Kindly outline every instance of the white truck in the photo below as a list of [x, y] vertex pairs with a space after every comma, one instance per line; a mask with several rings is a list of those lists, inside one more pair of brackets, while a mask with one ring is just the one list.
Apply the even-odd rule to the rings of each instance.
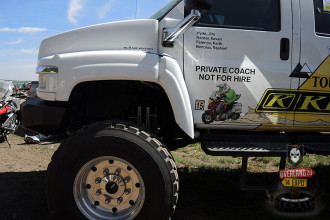
[[43, 40], [40, 46], [37, 71], [39, 78], [38, 99], [31, 99], [22, 104], [22, 123], [25, 127], [44, 134], [64, 132], [70, 135], [54, 155], [48, 169], [48, 193], [50, 206], [55, 219], [169, 219], [173, 214], [178, 200], [179, 182], [177, 168], [168, 150], [200, 141], [205, 152], [212, 155], [242, 156], [245, 170], [248, 156], [284, 156], [284, 166], [289, 145], [305, 146], [303, 151], [329, 155], [330, 105], [330, 2], [326, 0], [219, 0], [212, 2], [208, 0], [172, 0], [148, 19], [113, 22], [95, 25], [66, 32]]

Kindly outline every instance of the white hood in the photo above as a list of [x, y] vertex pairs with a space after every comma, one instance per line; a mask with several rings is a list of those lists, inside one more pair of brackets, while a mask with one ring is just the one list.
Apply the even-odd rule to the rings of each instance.
[[110, 50], [142, 50], [157, 53], [158, 37], [158, 20], [148, 19], [143, 20], [133, 20], [114, 22], [107, 23], [90, 26], [66, 32], [43, 40], [40, 46], [39, 53], [39, 59], [51, 55], [75, 52], [87, 51]]

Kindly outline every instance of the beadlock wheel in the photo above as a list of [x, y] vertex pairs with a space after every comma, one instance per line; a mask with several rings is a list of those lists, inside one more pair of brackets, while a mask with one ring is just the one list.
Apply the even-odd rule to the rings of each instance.
[[75, 201], [81, 212], [89, 219], [114, 219], [118, 220], [127, 219], [133, 219], [140, 211], [143, 205], [145, 197], [145, 189], [142, 177], [135, 167], [126, 161], [116, 157], [105, 156], [94, 159], [85, 164], [79, 171], [74, 181], [74, 185], [73, 189]]
[[47, 197], [52, 219], [98, 219], [121, 220], [125, 219], [144, 220], [148, 219], [169, 220], [175, 210], [178, 199], [179, 181], [176, 166], [170, 153], [158, 138], [137, 125], [121, 122], [104, 121], [87, 127], [79, 131], [65, 140], [54, 154], [47, 170]]

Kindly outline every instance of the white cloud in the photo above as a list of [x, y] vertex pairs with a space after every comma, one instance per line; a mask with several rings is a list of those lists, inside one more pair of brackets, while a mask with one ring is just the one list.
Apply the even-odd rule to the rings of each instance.
[[83, 5], [85, 1], [86, 0], [70, 0], [69, 3], [69, 5], [67, 13], [68, 18], [71, 23], [76, 24], [77, 22], [76, 18], [79, 14], [79, 10], [80, 12], [83, 8]]
[[13, 45], [20, 44], [23, 40], [24, 39], [20, 37], [17, 41], [9, 42], [4, 43], [8, 45]]
[[115, 3], [115, 0], [108, 0], [110, 1], [106, 1], [108, 2], [102, 7], [101, 8], [98, 12], [98, 15], [99, 19], [103, 19], [108, 12], [112, 9]]
[[0, 32], [10, 32], [27, 33], [32, 33], [45, 31], [47, 30], [46, 28], [30, 27], [13, 28], [3, 27], [5, 28], [0, 28]]

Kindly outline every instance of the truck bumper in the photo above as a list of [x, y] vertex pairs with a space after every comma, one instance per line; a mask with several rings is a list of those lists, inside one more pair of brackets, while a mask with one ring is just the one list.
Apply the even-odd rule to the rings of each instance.
[[66, 110], [65, 106], [58, 106], [40, 99], [38, 98], [33, 98], [28, 100], [21, 104], [21, 111], [22, 115], [21, 124], [23, 127], [45, 135], [48, 135], [60, 129], [63, 122], [64, 117]]

